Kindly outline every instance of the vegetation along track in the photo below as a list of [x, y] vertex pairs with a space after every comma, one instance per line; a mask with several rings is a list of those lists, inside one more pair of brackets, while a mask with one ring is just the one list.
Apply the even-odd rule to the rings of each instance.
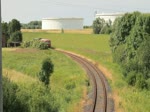
[[111, 93], [110, 88], [108, 84], [106, 79], [102, 73], [96, 66], [97, 65], [95, 65], [86, 59], [83, 58], [74, 54], [66, 52], [67, 51], [60, 51], [63, 53], [69, 56], [74, 60], [80, 64], [86, 71], [89, 77], [92, 84], [92, 90], [89, 95], [89, 99], [92, 101], [86, 105], [84, 109], [85, 112], [114, 112], [114, 108], [113, 101], [111, 97]]

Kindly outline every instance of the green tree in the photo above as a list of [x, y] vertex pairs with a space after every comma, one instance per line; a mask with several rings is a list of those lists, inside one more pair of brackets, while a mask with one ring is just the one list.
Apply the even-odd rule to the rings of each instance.
[[30, 21], [30, 22], [26, 24], [22, 24], [22, 28], [25, 29], [41, 29], [42, 23], [41, 21]]
[[10, 40], [9, 38], [8, 43], [11, 42], [22, 42], [22, 33], [20, 32], [21, 26], [20, 22], [18, 20], [14, 19], [13, 20], [9, 22], [8, 28], [8, 32], [10, 36]]
[[130, 34], [130, 33], [132, 29], [135, 24], [137, 18], [139, 17], [140, 13], [138, 12], [134, 12], [133, 14], [127, 13], [122, 17], [115, 20], [114, 24], [113, 25], [113, 31], [111, 35], [110, 44], [113, 50], [113, 52], [116, 48], [117, 47], [122, 44], [126, 43], [126, 40]]
[[41, 81], [47, 86], [48, 86], [50, 82], [49, 83], [50, 80], [49, 79], [52, 72], [53, 72], [54, 66], [50, 58], [47, 58], [43, 60], [41, 70], [38, 75], [40, 81]]
[[95, 18], [97, 19], [93, 21], [93, 30], [94, 34], [110, 34], [112, 31], [112, 24], [111, 20], [108, 21], [104, 21], [106, 20], [99, 18]]
[[128, 13], [123, 16], [123, 17], [116, 20], [113, 26], [113, 32], [110, 39], [110, 44], [112, 51], [113, 56], [113, 60], [121, 65], [123, 69], [123, 73], [124, 75], [127, 79], [128, 84], [135, 86], [139, 88], [148, 88], [150, 84], [149, 78], [150, 78], [150, 54], [149, 46], [150, 48], [150, 14], [142, 14], [138, 12], [133, 12], [135, 13]]
[[149, 36], [148, 40], [144, 41], [137, 51], [138, 63], [140, 66], [145, 67], [146, 70], [150, 70], [150, 38]]
[[99, 34], [101, 31], [105, 23], [104, 19], [99, 18], [95, 18], [97, 19], [93, 21], [93, 33], [95, 34]]
[[3, 38], [6, 38], [6, 42], [9, 38], [8, 29], [8, 23], [6, 22], [2, 22], [2, 30]]
[[15, 31], [17, 32], [12, 33], [10, 37], [10, 40], [14, 42], [22, 42], [22, 33], [19, 31]]
[[107, 23], [105, 23], [105, 24], [102, 28], [100, 32], [100, 34], [110, 34], [112, 32], [112, 28], [111, 24]]
[[9, 35], [10, 35], [15, 32], [18, 31], [20, 31], [21, 27], [21, 25], [19, 21], [15, 19], [13, 19], [13, 20], [9, 22], [9, 26], [8, 29]]
[[4, 34], [8, 34], [8, 23], [6, 22], [2, 22], [2, 33]]

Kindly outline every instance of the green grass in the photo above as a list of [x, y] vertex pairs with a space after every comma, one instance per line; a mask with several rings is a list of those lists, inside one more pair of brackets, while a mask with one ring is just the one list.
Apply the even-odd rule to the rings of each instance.
[[[17, 72], [19, 72], [25, 75], [27, 75], [37, 80], [37, 74], [40, 70], [42, 60], [47, 57], [50, 57], [52, 61], [54, 64], [54, 71], [51, 77], [50, 78], [50, 84], [51, 92], [56, 99], [56, 102], [60, 105], [59, 112], [74, 112], [74, 110], [70, 110], [70, 107], [74, 109], [74, 106], [80, 106], [80, 103], [83, 97], [83, 89], [86, 88], [86, 79], [87, 81], [86, 73], [74, 62], [69, 58], [62, 54], [53, 50], [46, 50], [26, 49], [9, 49], [5, 48], [4, 50], [3, 48], [3, 68], [7, 70], [8, 70], [9, 74], [11, 75], [11, 73], [17, 78], [19, 77]], [[30, 90], [32, 89], [28, 83], [29, 86], [25, 86], [25, 84], [20, 82], [17, 83], [14, 78], [14, 82], [15, 82], [22, 87], [28, 88]], [[15, 75], [16, 74], [10, 71], [11, 70], [15, 70], [17, 74]], [[28, 78], [21, 77], [25, 80]], [[36, 84], [37, 83], [33, 84], [36, 85]], [[20, 81], [22, 80], [21, 78]]]
[[150, 100], [150, 91], [146, 91], [146, 90], [143, 91], [136, 89], [133, 87], [128, 86], [124, 79], [123, 75], [122, 77], [121, 69], [118, 65], [113, 63], [112, 58], [112, 57], [109, 45], [109, 35], [105, 35], [83, 34], [57, 34], [41, 32], [34, 32], [36, 33], [28, 32], [24, 32], [23, 34], [25, 42], [26, 40], [30, 40], [38, 37], [44, 38], [47, 38], [51, 40], [52, 42], [52, 46], [56, 48], [60, 48], [66, 50], [72, 51], [78, 53], [87, 57], [101, 64], [108, 69], [112, 74], [112, 79], [109, 79], [109, 82], [111, 86], [115, 97], [116, 105], [115, 107], [117, 112], [150, 112], [150, 106], [149, 108]]
[[97, 61], [103, 61], [103, 63], [106, 63], [112, 61], [110, 48], [109, 45], [109, 35], [105, 35], [83, 34], [58, 34], [38, 32], [31, 33], [27, 32], [25, 32], [23, 33], [24, 39], [24, 41], [28, 41], [38, 37], [42, 38], [46, 38], [50, 39], [53, 47], [56, 48], [61, 48], [67, 50], [73, 51], [77, 53], [82, 54], [93, 59]]

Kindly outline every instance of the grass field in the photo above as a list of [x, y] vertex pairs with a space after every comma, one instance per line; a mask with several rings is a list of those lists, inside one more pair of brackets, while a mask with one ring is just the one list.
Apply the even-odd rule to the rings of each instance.
[[[39, 81], [37, 77], [37, 74], [40, 70], [42, 60], [47, 57], [50, 57], [52, 61], [54, 64], [54, 72], [50, 78], [50, 84], [51, 92], [56, 99], [56, 101], [59, 105], [59, 112], [78, 112], [82, 111], [83, 101], [83, 100], [86, 96], [87, 88], [87, 80], [86, 73], [74, 62], [71, 59], [60, 53], [52, 50], [43, 50], [45, 51], [34, 49], [27, 49], [17, 48], [19, 49], [14, 48], [8, 49], [10, 48], [4, 48], [3, 51], [3, 74], [11, 79], [13, 82], [17, 83], [22, 91], [24, 90], [29, 93], [34, 89], [34, 91], [39, 91], [37, 87], [37, 90], [36, 88], [32, 88], [33, 86], [31, 85], [39, 85]], [[41, 87], [42, 86], [38, 87], [41, 88]]]
[[115, 108], [116, 112], [150, 112], [150, 106], [149, 108], [150, 100], [150, 92], [145, 90], [141, 91], [142, 90], [138, 90], [133, 87], [128, 86], [126, 82], [124, 81], [124, 77], [122, 76], [120, 67], [116, 64], [113, 63], [110, 49], [109, 44], [109, 35], [104, 35], [84, 34], [76, 34], [66, 33], [62, 34], [60, 33], [40, 32], [23, 32], [24, 40], [24, 41], [31, 40], [38, 37], [43, 38], [47, 38], [51, 40], [52, 42], [52, 46], [56, 48], [60, 48], [66, 50], [72, 51], [79, 54], [83, 55], [93, 60], [97, 63], [101, 65], [106, 68], [108, 68], [104, 70], [111, 75], [107, 76], [106, 76], [111, 86], [113, 91], [113, 95], [115, 102]]

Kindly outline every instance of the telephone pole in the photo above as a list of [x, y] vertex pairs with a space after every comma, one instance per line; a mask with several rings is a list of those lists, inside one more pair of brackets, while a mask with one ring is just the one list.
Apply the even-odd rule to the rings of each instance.
[[1, 0], [0, 1], [0, 112], [3, 112], [3, 97], [2, 84], [2, 33], [1, 20]]

